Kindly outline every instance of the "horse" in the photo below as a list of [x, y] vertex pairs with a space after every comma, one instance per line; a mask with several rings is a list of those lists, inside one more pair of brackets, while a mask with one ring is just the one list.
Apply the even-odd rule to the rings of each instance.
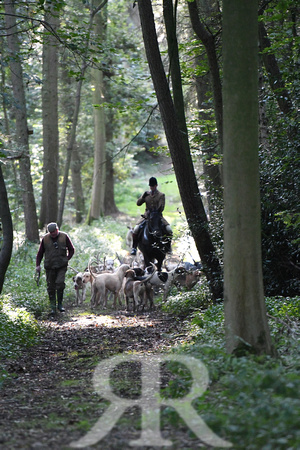
[[165, 259], [166, 253], [170, 251], [170, 243], [171, 239], [170, 236], [166, 236], [166, 235], [162, 221], [162, 214], [156, 210], [152, 210], [149, 214], [141, 231], [138, 238], [138, 249], [142, 252], [144, 259], [145, 267], [147, 267], [156, 260], [157, 261], [156, 265], [158, 271], [161, 271], [162, 264], [164, 259]]

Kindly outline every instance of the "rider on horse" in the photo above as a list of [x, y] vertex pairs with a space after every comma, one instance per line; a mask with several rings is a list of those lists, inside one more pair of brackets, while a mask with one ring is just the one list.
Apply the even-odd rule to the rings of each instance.
[[[137, 201], [137, 206], [141, 206], [144, 202], [146, 204], [146, 208], [145, 212], [139, 220], [136, 225], [133, 231], [133, 246], [131, 251], [131, 255], [136, 255], [139, 233], [141, 225], [148, 217], [151, 211], [156, 210], [161, 213], [163, 212], [165, 204], [165, 196], [162, 192], [158, 191], [157, 187], [158, 183], [156, 177], [151, 177], [149, 180], [150, 191], [145, 191], [144, 194], [139, 197]], [[172, 230], [168, 222], [162, 217], [162, 223], [165, 228], [166, 233], [171, 239], [172, 235]]]

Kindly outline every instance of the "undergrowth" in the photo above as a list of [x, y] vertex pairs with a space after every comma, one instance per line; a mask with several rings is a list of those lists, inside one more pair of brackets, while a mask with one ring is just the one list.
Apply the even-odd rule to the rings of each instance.
[[[300, 330], [299, 321], [300, 297], [290, 298], [265, 298], [271, 335], [279, 357], [249, 355], [242, 357], [229, 356], [225, 351], [224, 314], [223, 305], [204, 306], [207, 299], [203, 293], [202, 298], [196, 290], [196, 295], [180, 294], [169, 299], [165, 306], [165, 310], [185, 318], [186, 331], [193, 340], [172, 350], [174, 352], [192, 356], [202, 361], [208, 369], [210, 381], [203, 396], [194, 401], [193, 406], [204, 421], [215, 434], [231, 442], [233, 449], [300, 449], [300, 432], [299, 428], [300, 406], [300, 357], [299, 352]], [[171, 381], [168, 387], [165, 391], [165, 395], [174, 395], [177, 388], [177, 379]], [[171, 415], [175, 423], [181, 420], [173, 411]], [[187, 394], [190, 384], [189, 377], [185, 381]], [[178, 306], [180, 297], [184, 300], [184, 305]], [[185, 382], [181, 380], [181, 391]], [[165, 410], [165, 415], [171, 411]]]

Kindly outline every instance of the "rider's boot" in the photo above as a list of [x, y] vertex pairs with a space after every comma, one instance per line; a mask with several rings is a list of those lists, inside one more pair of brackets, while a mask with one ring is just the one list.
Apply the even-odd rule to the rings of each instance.
[[138, 234], [134, 233], [132, 234], [133, 242], [131, 251], [131, 255], [136, 255], [137, 251], [138, 239]]

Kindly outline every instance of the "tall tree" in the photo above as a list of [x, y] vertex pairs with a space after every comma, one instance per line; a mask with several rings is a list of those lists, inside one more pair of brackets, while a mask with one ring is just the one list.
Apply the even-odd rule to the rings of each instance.
[[[105, 190], [104, 207], [105, 215], [110, 215], [118, 213], [119, 211], [116, 205], [114, 195], [114, 175], [113, 158], [107, 144], [106, 149], [106, 177]], [[110, 108], [107, 112], [106, 123], [106, 142], [108, 143], [112, 142], [113, 136], [113, 119], [114, 113]], [[109, 91], [109, 87], [106, 90], [107, 94]]]
[[3, 240], [1, 244], [0, 253], [0, 294], [1, 294], [5, 278], [6, 271], [10, 262], [12, 252], [13, 244], [13, 227], [11, 215], [7, 195], [7, 193], [2, 171], [2, 165], [0, 162], [0, 218], [3, 236]]
[[179, 189], [188, 224], [200, 255], [213, 297], [215, 301], [222, 297], [222, 280], [219, 262], [216, 256], [214, 247], [210, 238], [207, 219], [195, 175], [194, 168], [189, 148], [182, 140], [186, 138], [182, 134], [174, 106], [165, 72], [163, 66], [157, 39], [151, 0], [144, 0], [138, 2], [141, 23], [146, 54], [154, 87], [158, 101], [161, 115]]
[[259, 39], [260, 47], [262, 54], [262, 59], [267, 72], [269, 83], [271, 88], [274, 93], [279, 107], [281, 111], [285, 114], [289, 115], [294, 111], [290, 95], [287, 89], [280, 70], [277, 60], [275, 55], [271, 49], [271, 42], [270, 40], [262, 18], [263, 12], [263, 8], [259, 9], [259, 14], [261, 15], [258, 27], [259, 31]]
[[[65, 117], [66, 128], [67, 130], [72, 129], [72, 123], [74, 116], [74, 110], [77, 99], [74, 103], [74, 95], [70, 95], [73, 89], [73, 78], [69, 76], [70, 64], [69, 66], [70, 61], [68, 55], [64, 54], [60, 61], [60, 75], [61, 73], [60, 81], [62, 88], [60, 95], [60, 105]], [[74, 199], [75, 215], [76, 224], [81, 222], [85, 213], [85, 204], [83, 190], [81, 173], [82, 165], [82, 155], [75, 140], [73, 147], [71, 164], [72, 182], [72, 187]]]
[[[216, 37], [200, 18], [199, 5], [198, 6], [199, 0], [188, 1], [189, 14], [192, 27], [195, 33], [204, 45], [207, 57], [211, 85], [212, 91], [218, 143], [219, 148], [218, 152], [223, 154], [223, 111], [222, 88], [216, 45]], [[211, 149], [206, 147], [205, 152], [204, 171], [209, 178], [207, 185], [208, 197], [210, 202], [210, 183], [218, 190], [223, 185], [220, 166], [215, 164], [211, 164], [211, 159], [215, 157], [216, 151], [215, 147], [211, 152]], [[201, 93], [199, 89], [199, 81], [196, 87], [198, 96], [199, 110], [203, 112], [203, 107], [201, 104]], [[207, 10], [205, 14], [210, 14]], [[205, 8], [206, 4], [202, 6]]]
[[68, 137], [67, 151], [67, 155], [65, 163], [63, 180], [61, 188], [60, 200], [58, 214], [58, 224], [61, 225], [63, 220], [63, 216], [65, 201], [66, 194], [68, 182], [69, 173], [72, 157], [76, 136], [76, 130], [78, 122], [79, 113], [81, 96], [81, 91], [83, 80], [83, 78], [87, 65], [85, 58], [82, 63], [81, 71], [81, 75], [77, 85], [75, 99], [75, 106], [73, 116], [72, 123]]
[[[92, 71], [93, 95], [94, 113], [94, 168], [92, 192], [91, 204], [88, 221], [97, 219], [102, 215], [104, 215], [105, 209], [104, 205], [106, 178], [106, 134], [105, 115], [103, 105], [105, 99], [103, 73], [99, 68], [93, 68]], [[95, 33], [98, 39], [102, 40], [105, 39], [106, 19], [107, 14], [106, 9], [96, 16], [95, 21]]]
[[72, 158], [71, 166], [72, 180], [72, 186], [74, 198], [75, 213], [75, 217], [76, 223], [81, 223], [83, 219], [83, 215], [85, 211], [85, 204], [82, 185], [81, 176], [81, 169], [82, 165], [80, 155], [76, 141], [74, 144]]
[[5, 0], [5, 21], [8, 46], [10, 54], [9, 64], [11, 75], [15, 106], [14, 108], [16, 121], [16, 142], [20, 155], [19, 163], [20, 167], [19, 175], [22, 192], [25, 221], [25, 231], [27, 239], [34, 242], [39, 240], [38, 225], [35, 200], [33, 190], [29, 149], [26, 100], [23, 79], [23, 74], [22, 65], [20, 59], [20, 51], [18, 37], [18, 31], [16, 21], [15, 2], [10, 0]]
[[44, 29], [43, 52], [43, 74], [42, 97], [43, 135], [43, 147], [44, 151], [43, 160], [43, 182], [41, 208], [39, 217], [40, 227], [52, 221], [56, 221], [58, 212], [58, 185], [59, 163], [59, 143], [58, 120], [58, 40], [53, 34], [57, 29], [59, 25], [59, 18], [57, 8], [55, 8], [55, 3], [46, 2], [45, 8], [46, 10], [44, 18], [46, 23], [51, 26], [51, 32], [46, 28]]
[[224, 236], [224, 284], [225, 318], [227, 348], [229, 352], [238, 352], [246, 349], [259, 353], [272, 353], [271, 339], [268, 327], [264, 297], [261, 252], [261, 228], [258, 150], [258, 44], [257, 1], [223, 0], [223, 68], [224, 72], [223, 91], [224, 113], [224, 221], [225, 225]]
[[198, 4], [199, 0], [195, 0], [193, 1], [188, 1], [189, 13], [191, 22], [193, 29], [197, 36], [202, 42], [206, 51], [210, 73], [214, 103], [215, 116], [218, 133], [220, 150], [222, 153], [223, 143], [223, 110], [222, 87], [215, 41], [216, 41], [216, 36], [207, 28], [205, 26], [200, 19]]
[[60, 199], [58, 219], [58, 223], [61, 224], [62, 223], [65, 200], [66, 192], [68, 183], [68, 179], [69, 173], [76, 136], [76, 132], [78, 121], [81, 98], [81, 91], [84, 78], [86, 70], [89, 64], [88, 58], [89, 54], [88, 52], [90, 44], [91, 32], [95, 18], [99, 12], [106, 4], [108, 0], [102, 0], [94, 9], [92, 3], [90, 6], [90, 14], [89, 23], [86, 36], [85, 47], [86, 50], [82, 59], [81, 71], [80, 72], [75, 99], [75, 105], [73, 118], [68, 140], [67, 152], [67, 156], [65, 164], [64, 174], [62, 186]]

